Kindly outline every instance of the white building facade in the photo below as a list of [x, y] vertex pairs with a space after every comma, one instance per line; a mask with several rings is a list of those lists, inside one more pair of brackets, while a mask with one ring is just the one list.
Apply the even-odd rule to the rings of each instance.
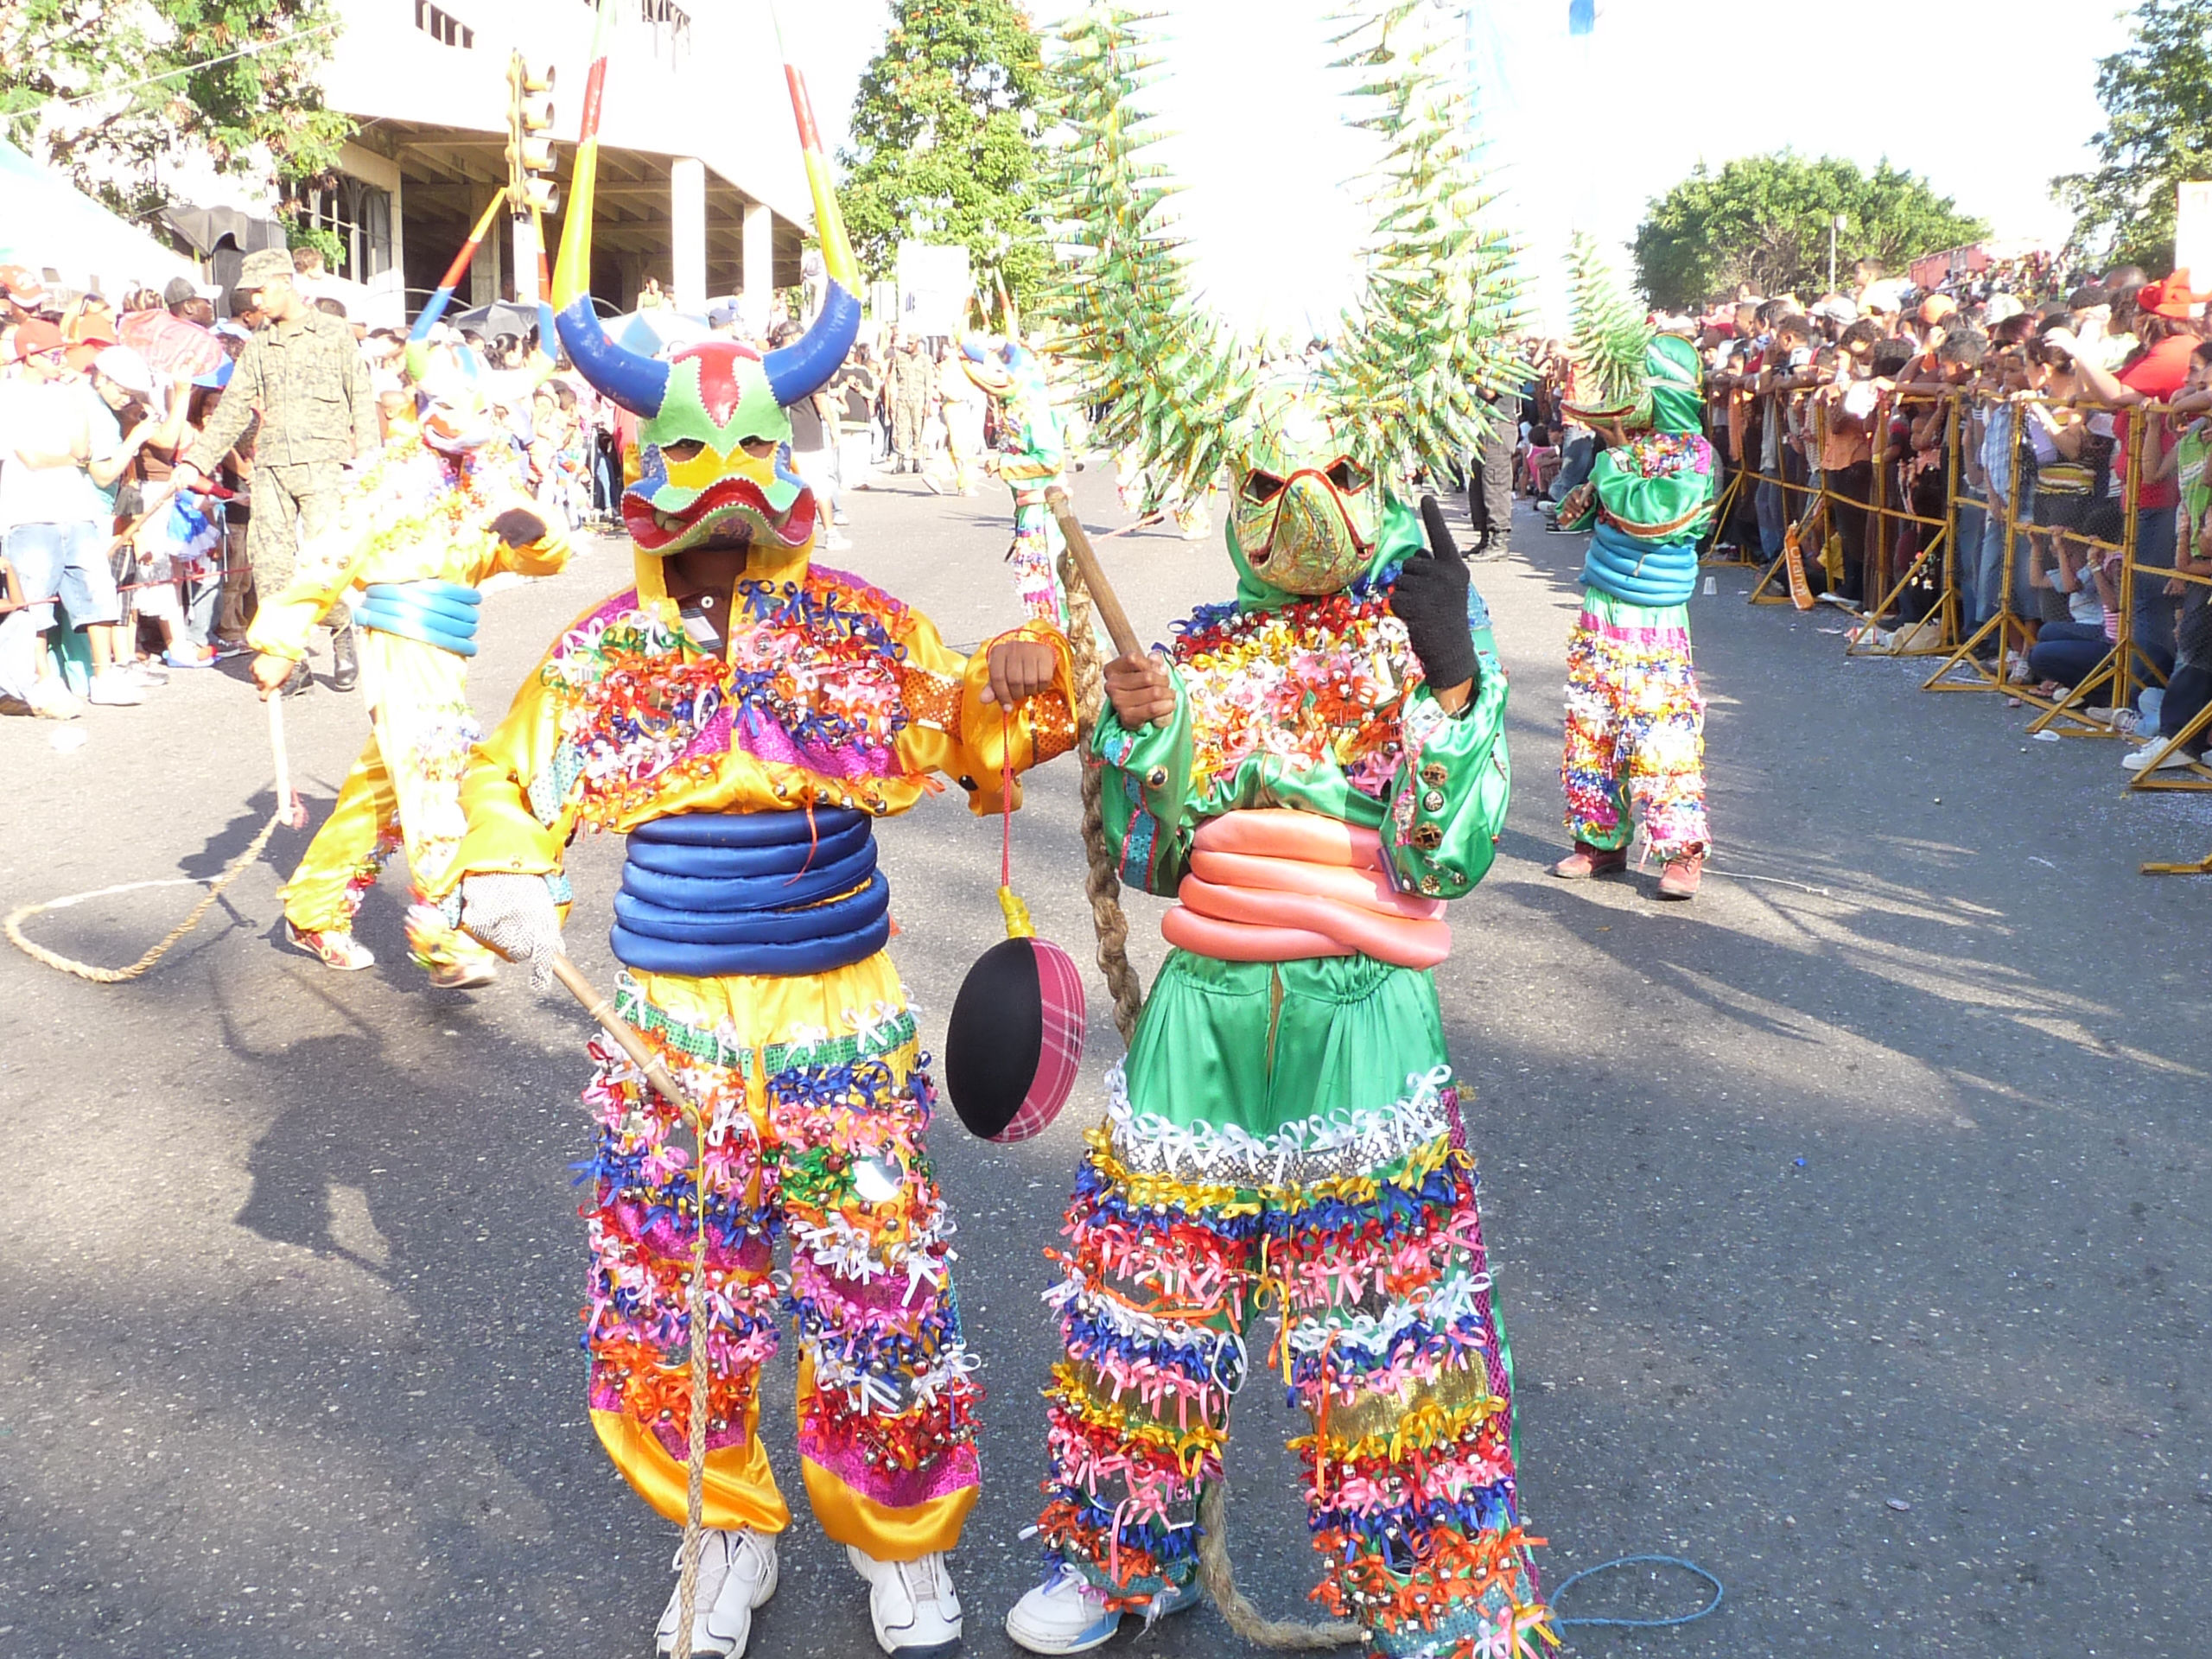
[[[598, 298], [626, 310], [652, 276], [688, 312], [703, 312], [709, 295], [739, 294], [748, 314], [765, 316], [772, 291], [800, 282], [800, 247], [812, 213], [767, 8], [758, 0], [699, 0], [702, 16], [671, 0], [617, 0], [601, 137], [592, 289]], [[323, 76], [326, 103], [360, 123], [333, 184], [307, 202], [310, 220], [336, 233], [345, 251], [338, 272], [377, 295], [378, 313], [417, 310], [505, 178], [511, 52], [556, 70], [552, 133], [562, 201], [545, 226], [547, 244], [557, 246], [590, 56], [596, 6], [585, 0], [337, 0], [345, 25]], [[536, 294], [532, 233], [502, 215], [473, 265], [466, 304]]]

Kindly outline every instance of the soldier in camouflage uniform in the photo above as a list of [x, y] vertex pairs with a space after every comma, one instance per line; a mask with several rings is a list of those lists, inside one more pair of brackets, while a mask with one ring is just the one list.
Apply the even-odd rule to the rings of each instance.
[[914, 337], [909, 336], [891, 353], [887, 390], [892, 419], [894, 472], [922, 471], [926, 459], [922, 431], [938, 391], [936, 365]]
[[[251, 253], [244, 262], [238, 288], [254, 290], [258, 308], [270, 321], [240, 354], [221, 406], [176, 471], [179, 489], [195, 487], [243, 436], [253, 414], [260, 413], [247, 544], [257, 593], [271, 601], [291, 584], [298, 545], [328, 523], [340, 498], [342, 464], [378, 448], [379, 429], [368, 371], [347, 322], [317, 310], [294, 285], [292, 261], [284, 251], [270, 249]], [[334, 639], [334, 685], [351, 690], [357, 672], [351, 626], [341, 616]], [[295, 696], [312, 684], [303, 661], [284, 689]]]

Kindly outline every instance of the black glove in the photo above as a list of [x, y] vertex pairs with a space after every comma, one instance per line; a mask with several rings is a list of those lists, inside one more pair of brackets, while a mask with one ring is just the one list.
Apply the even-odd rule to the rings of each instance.
[[1421, 664], [1428, 685], [1437, 691], [1470, 683], [1470, 701], [1478, 689], [1479, 670], [1467, 618], [1471, 575], [1434, 495], [1424, 494], [1419, 505], [1430, 544], [1407, 559], [1400, 569], [1390, 597], [1390, 610], [1405, 624], [1413, 652]]
[[517, 507], [504, 512], [493, 521], [492, 529], [501, 540], [512, 546], [525, 546], [542, 540], [547, 533], [547, 524], [539, 516], [527, 509]]

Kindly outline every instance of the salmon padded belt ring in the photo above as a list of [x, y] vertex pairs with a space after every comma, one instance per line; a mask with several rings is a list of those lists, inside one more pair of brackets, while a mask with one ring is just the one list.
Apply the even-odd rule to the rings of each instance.
[[1237, 810], [1211, 820], [1198, 831], [1189, 874], [1179, 887], [1179, 905], [1162, 918], [1162, 934], [1171, 944], [1220, 960], [1276, 961], [1359, 954], [1414, 969], [1433, 968], [1449, 957], [1451, 938], [1441, 900], [1401, 893], [1392, 886], [1377, 833], [1313, 814], [1281, 809]]

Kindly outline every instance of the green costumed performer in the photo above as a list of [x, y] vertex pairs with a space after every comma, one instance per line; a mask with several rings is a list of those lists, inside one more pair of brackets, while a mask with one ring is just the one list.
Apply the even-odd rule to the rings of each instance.
[[1446, 902], [1469, 894], [1489, 869], [1510, 791], [1503, 734], [1507, 691], [1480, 601], [1433, 499], [1416, 514], [1404, 486], [1417, 468], [1440, 477], [1482, 437], [1481, 392], [1511, 372], [1499, 346], [1515, 306], [1503, 245], [1476, 227], [1485, 201], [1461, 136], [1465, 112], [1414, 9], [1380, 0], [1343, 37], [1375, 79], [1391, 151], [1371, 285], [1330, 365], [1269, 377], [1194, 313], [1155, 213], [1161, 194], [1132, 134], [1141, 50], [1127, 13], [1093, 10], [1068, 26], [1077, 156], [1059, 206], [1090, 245], [1058, 305], [1065, 352], [1107, 407], [1100, 434], [1173, 489], [1230, 469], [1235, 601], [1200, 607], [1160, 656], [1116, 659], [1084, 756], [1101, 787], [1094, 852], [1122, 880], [1179, 900], [1161, 925], [1170, 945], [1077, 1175], [1052, 1291], [1064, 1351], [1048, 1392], [1044, 1580], [1008, 1612], [1008, 1635], [1033, 1653], [1076, 1653], [1107, 1642], [1128, 1612], [1154, 1619], [1192, 1605], [1202, 1580], [1245, 1629], [1213, 1529], [1232, 1396], [1279, 1378], [1311, 1426], [1297, 1442], [1321, 1580], [1312, 1596], [1388, 1656], [1492, 1659], [1535, 1652], [1551, 1633], [1529, 1561], [1514, 1465], [1510, 1377], [1480, 1228], [1468, 1107], [1447, 1057], [1433, 971], [1451, 949]]
[[1702, 365], [1691, 341], [1653, 332], [1618, 289], [1587, 239], [1578, 237], [1571, 255], [1573, 374], [1567, 409], [1606, 442], [1588, 478], [1560, 506], [1560, 526], [1592, 532], [1582, 574], [1583, 603], [1569, 639], [1562, 780], [1572, 852], [1551, 868], [1555, 876], [1575, 880], [1624, 870], [1638, 813], [1650, 853], [1662, 863], [1658, 897], [1685, 901], [1695, 896], [1709, 845], [1703, 765], [1703, 702], [1693, 659], [1687, 603], [1696, 588], [1699, 544], [1716, 511], [1713, 452], [1702, 433]]
[[969, 378], [994, 399], [1001, 414], [1000, 476], [1014, 494], [1014, 538], [1007, 557], [1014, 569], [1016, 593], [1026, 614], [1059, 626], [1065, 622], [1065, 604], [1056, 570], [1063, 539], [1045, 498], [1049, 489], [1065, 486], [1066, 442], [1060, 416], [1053, 405], [1043, 365], [1035, 352], [1018, 340], [969, 336], [961, 343], [961, 364]]
[[[965, 656], [898, 598], [812, 562], [821, 506], [791, 463], [791, 409], [830, 382], [859, 331], [859, 277], [798, 73], [787, 70], [830, 283], [822, 310], [800, 339], [763, 355], [735, 340], [711, 339], [657, 360], [609, 340], [588, 292], [603, 54], [593, 65], [554, 294], [560, 339], [585, 378], [639, 420], [621, 512], [634, 547], [634, 583], [584, 613], [556, 642], [471, 768], [449, 917], [518, 960], [557, 953], [566, 846], [586, 829], [626, 836], [624, 876], [613, 903], [618, 1010], [707, 1114], [701, 1167], [690, 1168], [678, 1111], [618, 1049], [594, 1041], [598, 1070], [585, 1096], [601, 1127], [587, 1181], [588, 1400], [592, 1426], [620, 1474], [664, 1519], [686, 1522], [694, 1344], [705, 1344], [700, 1551], [691, 1630], [682, 1631], [683, 1578], [657, 1631], [659, 1650], [739, 1656], [778, 1581], [778, 1539], [791, 1518], [760, 1440], [759, 1382], [786, 1315], [797, 1331], [798, 1465], [814, 1517], [868, 1585], [873, 1630], [887, 1653], [935, 1659], [959, 1645], [963, 1612], [946, 1563], [977, 1497], [976, 1385], [952, 1286], [951, 1217], [934, 1180], [925, 1138], [935, 1095], [887, 940], [892, 926], [872, 823], [910, 808], [944, 776], [969, 781], [978, 811], [999, 811], [1012, 774], [1073, 747], [1072, 685], [1065, 639], [1041, 623], [1012, 628]], [[705, 1282], [696, 1305], [689, 1296], [696, 1247]]]

